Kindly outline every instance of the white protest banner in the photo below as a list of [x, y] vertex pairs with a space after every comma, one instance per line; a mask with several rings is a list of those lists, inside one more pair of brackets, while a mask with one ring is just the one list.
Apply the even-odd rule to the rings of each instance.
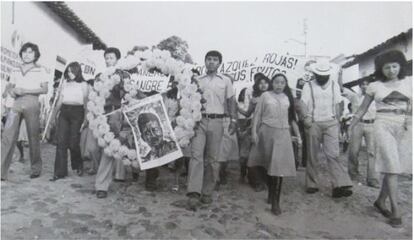
[[[256, 57], [239, 60], [224, 61], [218, 71], [223, 74], [229, 74], [234, 80], [233, 85], [237, 95], [244, 87], [251, 87], [254, 83], [254, 75], [260, 72], [261, 73], [270, 78], [276, 74], [281, 73], [285, 74], [288, 79], [290, 88], [294, 88], [298, 79], [305, 73], [304, 66], [306, 61], [304, 58], [300, 58], [290, 55], [272, 51], [259, 55]], [[205, 66], [197, 66], [196, 68], [201, 74], [205, 73]]]
[[168, 87], [170, 77], [165, 75], [161, 73], [155, 72], [151, 73], [140, 68], [137, 68], [137, 73], [133, 73], [131, 76], [131, 80], [133, 83], [138, 85], [138, 90], [142, 91], [143, 92], [148, 92], [155, 91], [160, 93], [166, 91]]
[[140, 166], [142, 170], [158, 167], [173, 161], [183, 156], [173, 130], [162, 98], [160, 94], [157, 94], [143, 99], [132, 105], [127, 107], [123, 112], [133, 132], [138, 159]]

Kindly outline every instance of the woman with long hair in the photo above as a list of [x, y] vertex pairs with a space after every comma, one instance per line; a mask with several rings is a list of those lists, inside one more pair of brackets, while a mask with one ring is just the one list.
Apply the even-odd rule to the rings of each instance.
[[65, 177], [68, 175], [67, 162], [67, 151], [70, 150], [71, 166], [78, 176], [83, 176], [83, 163], [80, 150], [80, 129], [84, 123], [86, 112], [85, 110], [88, 99], [88, 84], [83, 78], [80, 64], [77, 62], [72, 62], [67, 67], [64, 73], [64, 79], [58, 97], [57, 105], [53, 115], [54, 117], [59, 113], [57, 125], [58, 137], [57, 142], [55, 162], [54, 175], [51, 181], [55, 181]]
[[294, 99], [288, 84], [286, 76], [282, 74], [276, 74], [271, 81], [271, 90], [262, 94], [258, 102], [254, 115], [252, 127], [252, 139], [257, 147], [255, 159], [261, 162], [257, 162], [266, 169], [268, 177], [268, 201], [271, 205], [271, 210], [273, 214], [277, 215], [281, 214], [280, 205], [280, 200], [283, 177], [296, 176], [296, 171], [294, 154], [291, 133], [290, 129], [292, 128], [296, 136], [300, 138], [299, 129], [296, 122], [296, 116], [294, 108]]
[[[411, 172], [412, 160], [411, 156], [412, 148], [411, 144], [412, 140], [412, 79], [405, 76], [405, 70], [407, 63], [404, 54], [397, 50], [392, 50], [379, 55], [375, 59], [375, 77], [378, 81], [371, 83], [368, 87], [363, 102], [357, 111], [350, 126], [350, 130], [354, 127], [367, 111], [371, 103], [375, 101], [377, 111], [374, 124], [375, 154], [376, 158], [375, 167], [376, 171], [382, 173], [384, 176], [379, 196], [374, 203], [374, 207], [384, 216], [389, 219], [389, 224], [393, 227], [402, 227], [401, 210], [398, 204], [398, 178], [401, 173]], [[390, 199], [391, 211], [386, 208], [386, 199]]]
[[241, 178], [243, 182], [246, 175], [249, 183], [254, 189], [257, 192], [263, 191], [265, 188], [265, 179], [262, 179], [264, 170], [261, 166], [256, 164], [257, 159], [251, 159], [250, 155], [256, 151], [255, 149], [256, 145], [252, 144], [251, 133], [251, 118], [254, 111], [256, 107], [258, 100], [263, 93], [269, 90], [270, 85], [270, 81], [265, 75], [261, 73], [257, 73], [254, 77], [255, 81], [253, 88], [252, 98], [250, 99], [249, 104], [247, 110], [244, 110], [239, 107], [239, 112], [244, 115], [248, 120], [243, 126], [242, 132], [246, 132], [240, 144], [240, 149], [247, 149], [247, 151], [242, 151], [240, 155], [241, 173]]
[[24, 119], [26, 123], [26, 127], [29, 143], [31, 166], [31, 173], [30, 178], [36, 178], [40, 176], [42, 169], [42, 162], [40, 152], [40, 136], [39, 132], [40, 126], [40, 110], [39, 95], [48, 93], [48, 76], [44, 68], [37, 64], [40, 55], [39, 47], [35, 44], [29, 42], [24, 44], [19, 51], [19, 55], [23, 63], [11, 73], [9, 84], [8, 82], [7, 92], [14, 100], [13, 106], [8, 113], [1, 141], [1, 181], [7, 180], [7, 174], [11, 163], [19, 132], [21, 121]]

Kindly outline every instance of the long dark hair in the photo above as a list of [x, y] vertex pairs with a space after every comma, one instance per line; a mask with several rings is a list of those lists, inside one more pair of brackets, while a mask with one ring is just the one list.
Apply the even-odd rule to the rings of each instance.
[[280, 73], [276, 74], [272, 77], [271, 82], [269, 89], [269, 90], [273, 90], [273, 81], [278, 77], [280, 77], [284, 78], [286, 84], [284, 90], [283, 88], [283, 93], [287, 96], [289, 101], [288, 116], [289, 122], [294, 121], [296, 121], [296, 115], [294, 105], [294, 98], [290, 88], [288, 84], [288, 80], [286, 76], [284, 74]]
[[64, 74], [64, 78], [69, 81], [71, 81], [68, 74], [69, 69], [75, 76], [74, 82], [75, 81], [79, 83], [85, 81], [83, 77], [82, 72], [81, 65], [77, 62], [71, 62], [67, 67], [65, 70]]
[[247, 88], [243, 88], [240, 92], [238, 98], [238, 102], [243, 102], [245, 101], [245, 97]]
[[400, 71], [398, 75], [398, 79], [403, 79], [406, 75], [407, 61], [404, 55], [401, 51], [397, 50], [391, 50], [377, 56], [374, 61], [375, 65], [375, 70], [374, 74], [376, 79], [383, 81], [387, 81], [387, 80], [382, 71], [383, 66], [387, 63], [395, 62], [399, 64], [400, 66]]
[[256, 78], [253, 87], [253, 94], [252, 92], [253, 97], [259, 97], [263, 92], [259, 89], [259, 85], [262, 80], [265, 80], [269, 86], [268, 89], [269, 90], [271, 86], [269, 78], [268, 78], [264, 75], [261, 73], [257, 73], [254, 78]]

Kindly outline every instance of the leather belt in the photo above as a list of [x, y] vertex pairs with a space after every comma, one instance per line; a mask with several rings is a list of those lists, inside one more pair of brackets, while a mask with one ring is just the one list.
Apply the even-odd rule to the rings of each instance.
[[375, 120], [373, 119], [360, 119], [360, 122], [368, 124], [371, 124], [375, 122]]
[[220, 119], [226, 117], [226, 115], [224, 114], [202, 114], [202, 117], [212, 119]]
[[407, 111], [400, 109], [381, 109], [377, 110], [377, 112], [382, 113], [392, 113], [400, 115], [403, 115], [407, 113]]

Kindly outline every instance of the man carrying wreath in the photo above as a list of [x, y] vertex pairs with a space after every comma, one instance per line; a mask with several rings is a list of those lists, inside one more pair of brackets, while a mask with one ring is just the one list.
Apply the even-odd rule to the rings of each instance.
[[187, 194], [189, 198], [187, 204], [188, 209], [195, 211], [200, 202], [209, 205], [212, 201], [212, 193], [219, 179], [219, 169], [218, 154], [222, 140], [224, 131], [224, 124], [225, 110], [227, 109], [230, 116], [229, 133], [231, 135], [235, 133], [237, 128], [237, 107], [231, 80], [227, 77], [217, 72], [218, 69], [222, 62], [222, 56], [220, 52], [216, 51], [209, 51], [205, 57], [206, 74], [196, 78], [204, 99], [203, 107], [202, 118], [195, 130], [195, 135], [191, 141], [191, 157], [189, 167]]

